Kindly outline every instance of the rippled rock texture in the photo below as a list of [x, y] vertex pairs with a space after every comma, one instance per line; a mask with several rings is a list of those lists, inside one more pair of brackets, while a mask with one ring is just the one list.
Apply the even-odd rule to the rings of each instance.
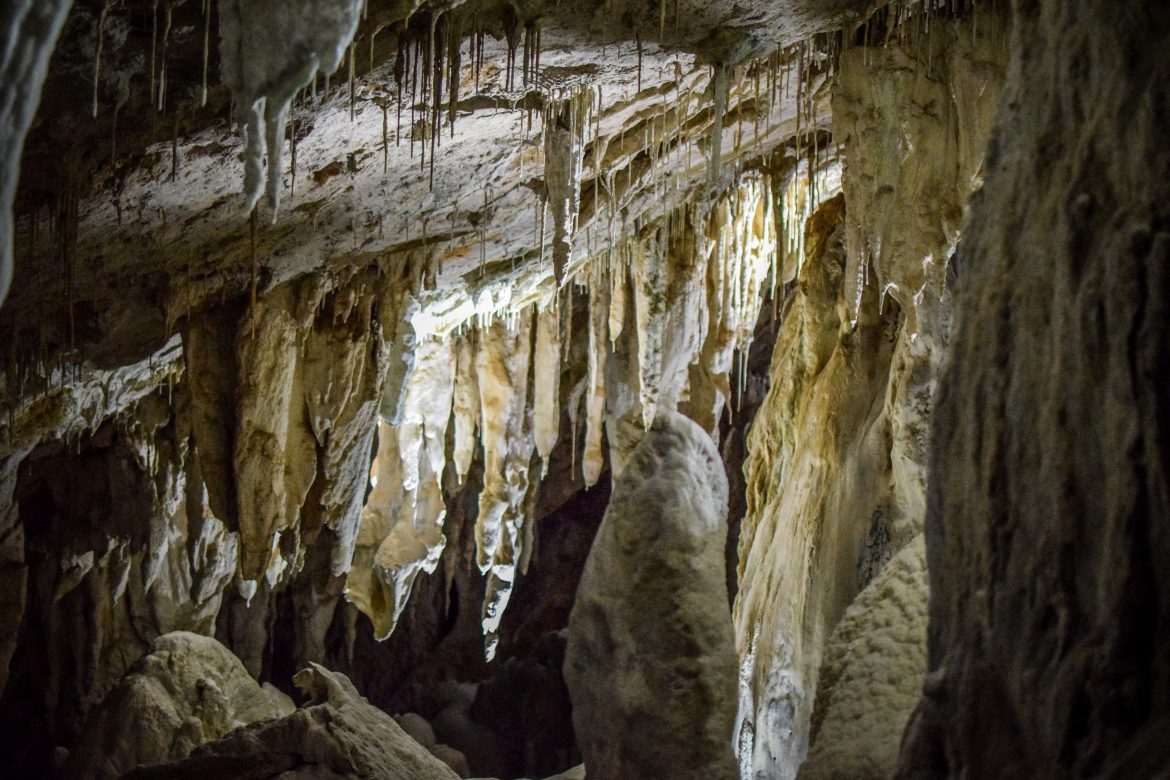
[[1168, 228], [1167, 80], [1164, 50], [1170, 30], [1170, 9], [1158, 2], [1131, 3], [1123, 14], [1107, 1], [1017, 3], [1009, 81], [992, 144], [985, 184], [957, 258], [956, 323], [951, 360], [940, 382], [933, 431], [927, 538], [931, 592], [929, 668], [925, 692], [902, 753], [901, 776], [1072, 776], [1121, 777], [1156, 776], [1166, 767], [1164, 731], [1170, 707], [1167, 605], [1170, 601], [1170, 501], [1166, 420], [1170, 397], [1165, 348], [1170, 330], [1170, 235]]

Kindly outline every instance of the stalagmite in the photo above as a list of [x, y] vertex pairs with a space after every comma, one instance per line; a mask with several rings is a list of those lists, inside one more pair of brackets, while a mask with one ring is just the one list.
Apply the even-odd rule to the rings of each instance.
[[811, 729], [811, 746], [807, 760], [799, 769], [798, 780], [828, 780], [839, 777], [874, 778], [894, 776], [902, 733], [920, 695], [926, 663], [927, 584], [924, 540], [921, 534], [888, 562], [848, 608], [828, 640]]
[[731, 780], [737, 776], [730, 742], [735, 711], [736, 676], [731, 623], [727, 610], [723, 550], [726, 538], [727, 482], [718, 452], [705, 430], [679, 414], [663, 411], [637, 446], [619, 479], [588, 558], [570, 618], [565, 674], [573, 704], [573, 722], [589, 777], [610, 780], [635, 777], [649, 780], [690, 777]]

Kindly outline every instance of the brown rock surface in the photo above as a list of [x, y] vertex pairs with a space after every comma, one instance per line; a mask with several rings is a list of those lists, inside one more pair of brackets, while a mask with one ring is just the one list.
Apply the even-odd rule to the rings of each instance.
[[195, 747], [218, 738], [236, 728], [262, 719], [283, 717], [295, 710], [291, 699], [267, 685], [263, 687], [250, 677], [241, 662], [215, 639], [182, 631], [165, 634], [152, 641], [151, 649], [114, 688], [88, 720], [76, 748], [72, 750], [63, 772], [70, 778], [116, 778], [138, 766], [185, 758]]
[[1170, 718], [1170, 500], [1166, 419], [1170, 398], [1166, 345], [1170, 336], [1170, 212], [1170, 153], [1165, 146], [1168, 91], [1165, 48], [1170, 39], [1170, 7], [1154, 0], [1127, 4], [1123, 12], [1106, 0], [1018, 2], [1011, 44], [1012, 58], [982, 195], [977, 199], [957, 262], [956, 321], [951, 360], [940, 382], [933, 432], [927, 538], [931, 592], [928, 679], [903, 750], [902, 777], [1031, 777], [1162, 776], [1166, 770], [1164, 740], [1150, 739]]

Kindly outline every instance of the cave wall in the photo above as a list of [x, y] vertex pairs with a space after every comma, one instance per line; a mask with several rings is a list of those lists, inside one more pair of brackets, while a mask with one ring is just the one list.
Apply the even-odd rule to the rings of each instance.
[[[1119, 11], [1092, 0], [1077, 13], [1050, 3], [1017, 0], [1013, 30], [996, 3], [978, 3], [957, 18], [887, 8], [842, 35], [831, 86], [797, 70], [799, 110], [755, 108], [760, 89], [786, 95], [779, 67], [736, 70], [726, 146], [801, 133], [821, 144], [831, 95], [833, 147], [800, 175], [791, 158], [757, 163], [776, 178], [735, 168], [735, 187], [722, 197], [678, 199], [653, 173], [676, 166], [708, 125], [657, 112], [659, 93], [638, 87], [603, 111], [584, 90], [560, 95], [541, 121], [568, 116], [575, 131], [539, 151], [567, 167], [569, 183], [541, 182], [610, 232], [600, 253], [583, 230], [572, 255], [540, 253], [472, 284], [474, 230], [445, 237], [450, 269], [416, 266], [415, 244], [367, 219], [359, 242], [351, 207], [384, 208], [385, 185], [365, 159], [300, 193], [301, 217], [250, 245], [219, 178], [180, 208], [208, 215], [153, 276], [127, 262], [54, 324], [50, 350], [23, 317], [60, 291], [31, 271], [19, 312], [0, 323], [10, 340], [0, 487], [0, 684], [13, 734], [34, 734], [9, 763], [70, 743], [87, 714], [158, 634], [178, 628], [217, 633], [255, 675], [284, 680], [310, 659], [351, 669], [380, 705], [424, 707], [419, 685], [452, 672], [488, 675], [483, 647], [515, 659], [562, 621], [572, 595], [558, 576], [576, 566], [589, 529], [549, 532], [549, 554], [567, 568], [541, 567], [539, 524], [597, 510], [627, 448], [618, 421], [677, 405], [706, 428], [725, 432], [725, 465], [744, 460], [746, 500], [733, 589], [742, 685], [737, 745], [744, 777], [886, 776], [919, 683], [927, 586], [921, 550], [924, 526], [930, 573], [929, 675], [901, 757], [903, 775], [1143, 774], [1164, 720], [1163, 464], [1165, 232], [1165, 12], [1150, 1]], [[763, 291], [768, 283], [783, 297], [769, 390], [743, 451], [745, 364]], [[123, 227], [120, 203], [88, 210], [98, 260], [148, 228], [163, 247], [183, 223], [150, 213]], [[643, 196], [672, 206], [612, 233], [619, 202], [601, 204], [620, 157], [624, 179], [650, 172]], [[493, 263], [545, 228], [524, 200], [492, 242]], [[183, 140], [183, 183], [204, 175], [218, 153], [205, 135]], [[62, 329], [89, 305], [117, 324], [81, 330], [84, 356]], [[165, 310], [112, 303], [122, 281], [147, 298], [166, 287]], [[728, 75], [722, 65], [684, 89], [689, 111]], [[816, 182], [817, 165], [840, 156], [842, 199], [831, 181]], [[71, 205], [52, 252], [77, 239], [76, 192]], [[161, 156], [130, 177], [131, 188], [155, 188]], [[574, 208], [556, 209], [549, 234], [568, 241]], [[501, 693], [466, 705], [502, 713]], [[558, 293], [545, 283], [572, 270], [578, 278]], [[792, 181], [810, 196], [787, 214]], [[967, 226], [967, 199], [988, 179]], [[526, 570], [550, 600], [523, 589]], [[983, 150], [1000, 110], [985, 172]], [[375, 131], [350, 139], [373, 149]], [[40, 205], [25, 220], [35, 235]]]
[[207, 509], [202, 488], [191, 480], [190, 407], [181, 392], [170, 397], [165, 389], [146, 396], [83, 439], [47, 443], [31, 450], [19, 465], [11, 510], [20, 519], [13, 531], [24, 539], [21, 561], [27, 575], [27, 597], [5, 616], [20, 620], [1, 706], [4, 729], [14, 749], [3, 755], [3, 771], [41, 772], [54, 746], [72, 744], [87, 716], [158, 635], [178, 629], [211, 634], [224, 590], [233, 579], [238, 548], [236, 540]]
[[[928, 434], [938, 370], [948, 351], [950, 308], [946, 264], [958, 241], [968, 198], [980, 182], [984, 147], [994, 118], [1006, 54], [1005, 18], [991, 7], [955, 18], [878, 15], [858, 30], [851, 46], [842, 51], [833, 86], [833, 130], [843, 158], [842, 197], [822, 205], [807, 224], [803, 260], [783, 312], [772, 363], [772, 385], [747, 442], [747, 508], [739, 549], [740, 590], [735, 609], [742, 682], [738, 734], [741, 775], [755, 778], [794, 777], [809, 748], [814, 712], [831, 704], [817, 699], [821, 663], [834, 667], [847, 663], [842, 645], [825, 650], [847, 607], [924, 528]], [[899, 726], [909, 715], [912, 698], [904, 691], [891, 699], [883, 751], [871, 763], [832, 765], [853, 751], [842, 745], [822, 745], [808, 771], [878, 777], [893, 770]], [[924, 641], [921, 622], [914, 623], [924, 589], [910, 585], [908, 611], [891, 607], [917, 627], [918, 646]], [[818, 738], [834, 742], [849, 733], [838, 727], [816, 730]], [[910, 571], [908, 583], [925, 576], [921, 568]]]
[[1166, 413], [1170, 399], [1166, 371], [1170, 245], [1168, 232], [1167, 61], [1170, 9], [1160, 2], [1088, 2], [1017, 2], [1007, 89], [989, 153], [988, 173], [958, 255], [952, 356], [940, 381], [933, 426], [927, 535], [930, 584], [929, 672], [923, 698], [906, 737], [899, 776], [1097, 777], [1159, 776], [1166, 767], [1165, 730], [1170, 703], [1167, 604], [1170, 599]]

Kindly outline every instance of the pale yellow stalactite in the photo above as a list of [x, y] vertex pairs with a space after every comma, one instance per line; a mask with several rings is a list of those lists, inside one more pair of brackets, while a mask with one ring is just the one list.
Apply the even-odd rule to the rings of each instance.
[[458, 337], [456, 349], [456, 368], [453, 399], [454, 437], [453, 460], [457, 476], [462, 480], [469, 470], [475, 447], [475, 433], [479, 426], [480, 412], [480, 402], [475, 360], [474, 330], [470, 329]]
[[602, 436], [606, 406], [605, 365], [609, 345], [606, 336], [606, 326], [609, 318], [608, 281], [601, 273], [596, 263], [589, 291], [589, 359], [585, 402], [586, 406], [586, 423], [585, 442], [582, 457], [582, 474], [587, 487], [594, 485], [599, 478], [604, 462], [604, 454], [602, 448]]
[[559, 435], [561, 409], [560, 402], [561, 349], [560, 326], [560, 311], [555, 296], [549, 306], [537, 314], [534, 359], [533, 416], [536, 448], [542, 459], [546, 464]]

